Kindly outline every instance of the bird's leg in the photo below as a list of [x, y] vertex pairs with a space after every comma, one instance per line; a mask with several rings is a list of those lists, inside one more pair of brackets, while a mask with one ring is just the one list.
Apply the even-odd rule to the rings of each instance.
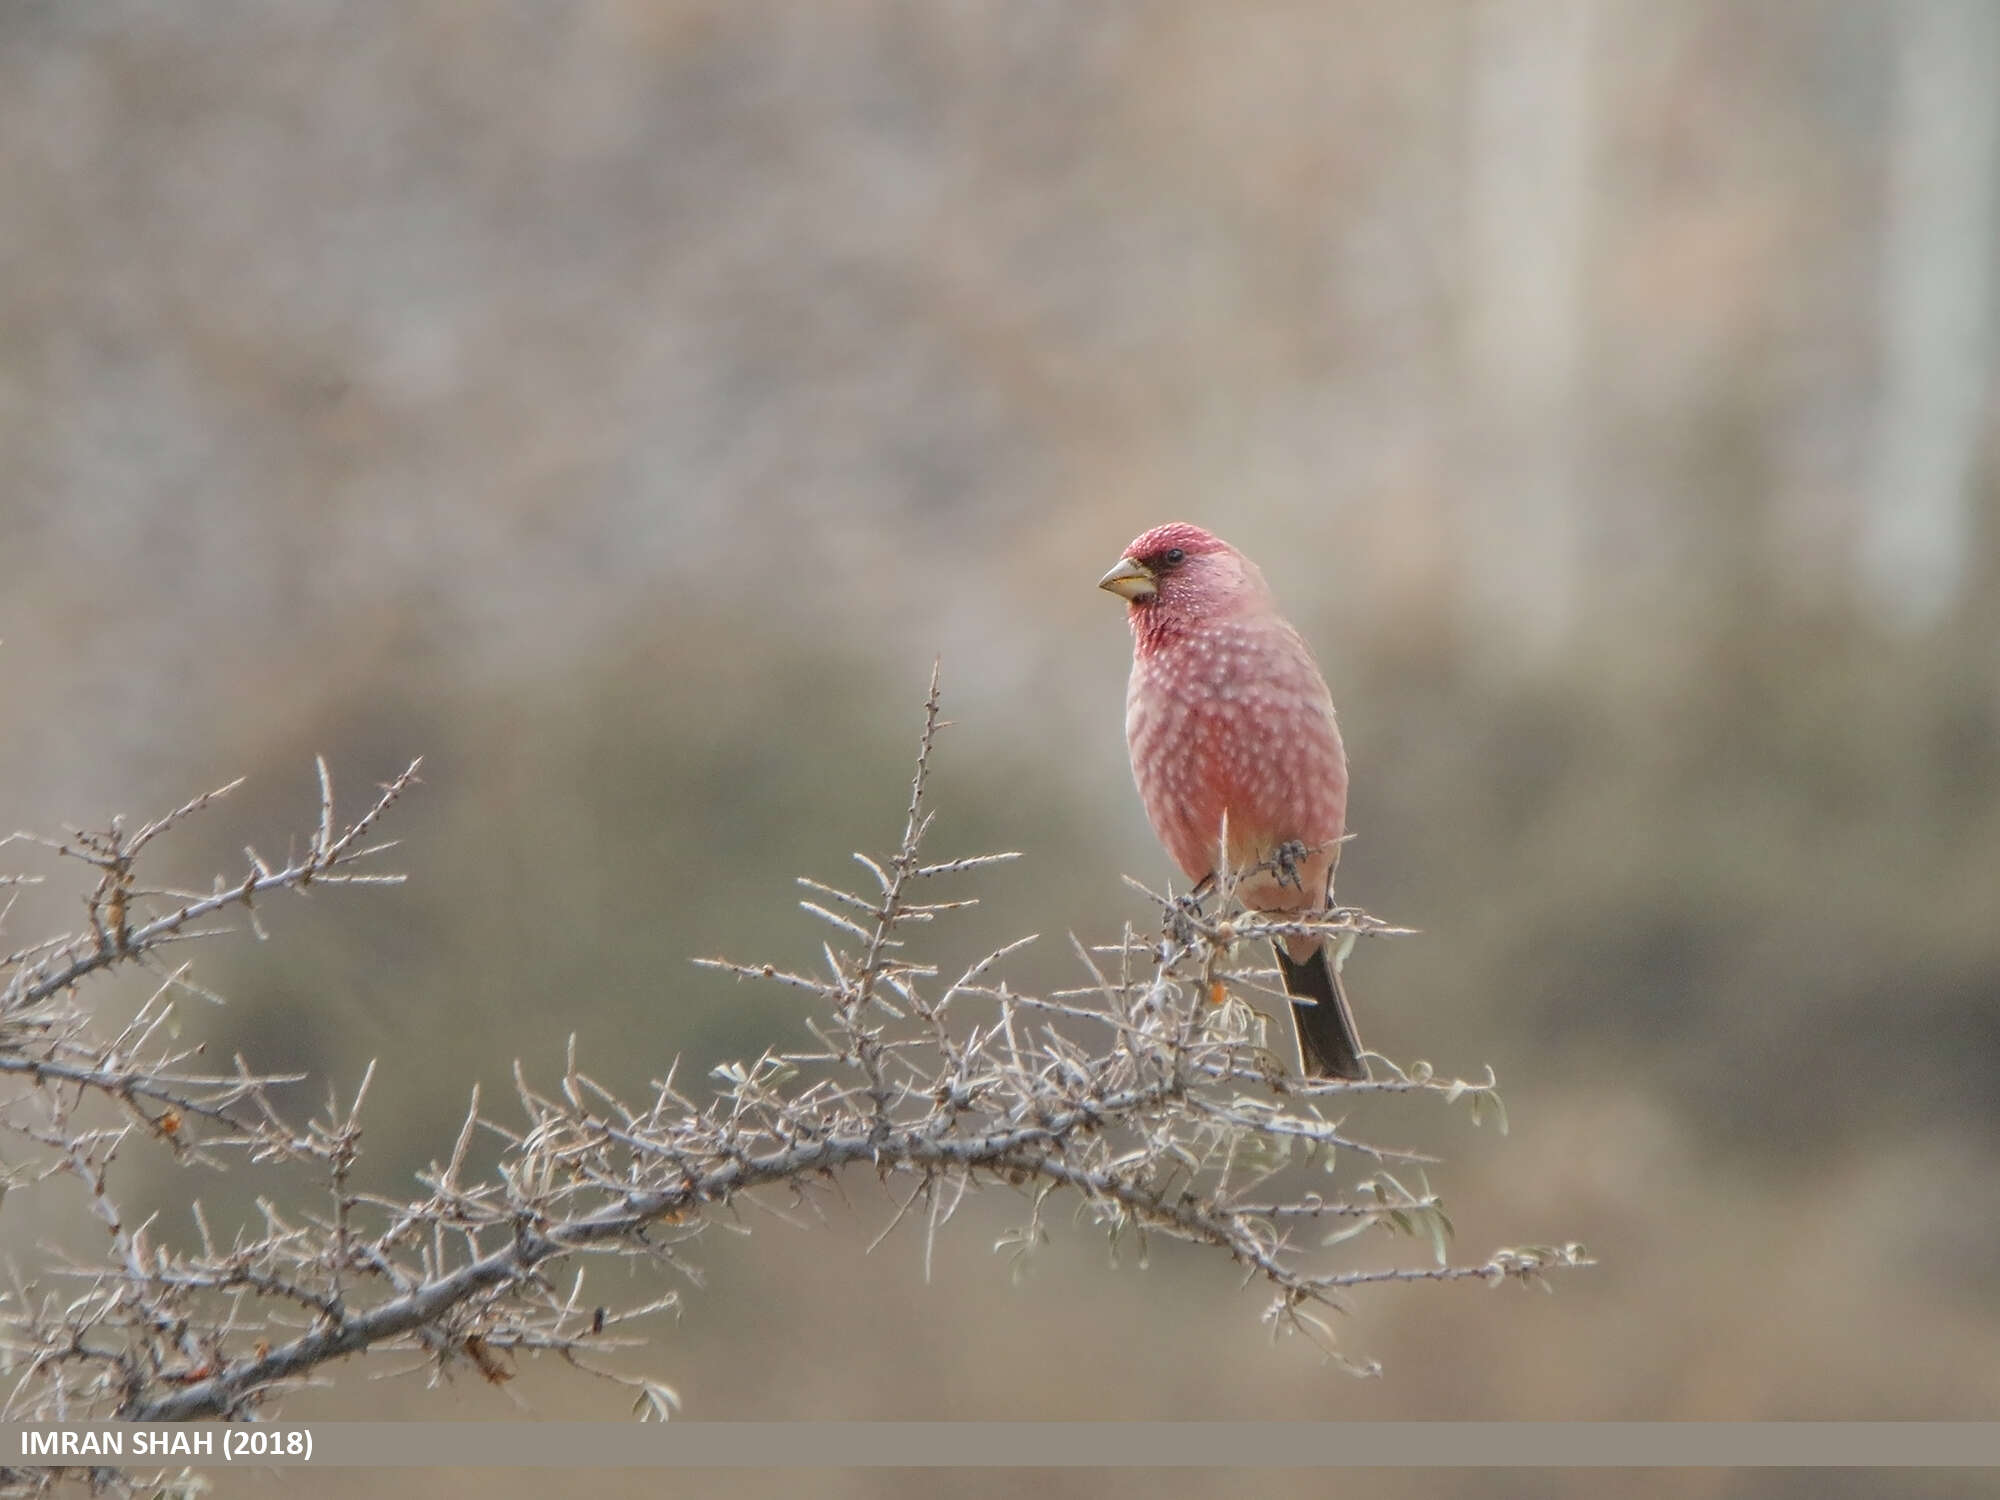
[[1301, 867], [1312, 851], [1300, 840], [1289, 840], [1277, 847], [1268, 863], [1268, 867], [1275, 872], [1281, 886], [1289, 882], [1295, 889], [1303, 890]]
[[1214, 887], [1214, 878], [1211, 874], [1206, 876], [1188, 892], [1173, 899], [1168, 910], [1168, 930], [1174, 941], [1184, 947], [1194, 947], [1198, 934], [1193, 924], [1202, 914], [1202, 902]]

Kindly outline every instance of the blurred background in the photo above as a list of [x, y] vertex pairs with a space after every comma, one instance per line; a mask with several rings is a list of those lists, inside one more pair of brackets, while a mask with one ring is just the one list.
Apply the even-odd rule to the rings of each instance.
[[[1125, 623], [1093, 581], [1151, 523], [1196, 519], [1258, 558], [1332, 680], [1355, 770], [1342, 896], [1424, 935], [1365, 947], [1347, 969], [1367, 1040], [1393, 1058], [1501, 1077], [1513, 1134], [1383, 1114], [1382, 1132], [1427, 1134], [1467, 1257], [1503, 1244], [1578, 1238], [1603, 1260], [1547, 1297], [1456, 1287], [1359, 1298], [1340, 1335], [1386, 1374], [1357, 1382], [1258, 1326], [1262, 1297], [1196, 1254], [1115, 1268], [1079, 1226], [1016, 1288], [990, 1242], [1020, 1206], [996, 1201], [960, 1222], [926, 1285], [917, 1235], [863, 1253], [893, 1205], [858, 1181], [851, 1215], [808, 1233], [769, 1219], [700, 1247], [707, 1282], [644, 1355], [697, 1418], [1988, 1418], [2000, 1387], [2000, 426], [1994, 275], [2000, 243], [2000, 9], [1984, 0], [1468, 0], [1464, 3], [665, 3], [7, 3], [0, 24], [0, 829], [145, 816], [241, 773], [250, 785], [165, 851], [155, 872], [194, 881], [314, 821], [316, 751], [353, 801], [421, 752], [427, 785], [393, 817], [410, 886], [270, 909], [273, 942], [213, 946], [198, 974], [231, 1003], [189, 1014], [215, 1052], [350, 1085], [379, 1056], [368, 1164], [385, 1191], [448, 1146], [472, 1082], [554, 1074], [572, 1032], [586, 1068], [621, 1086], [806, 1039], [794, 1002], [693, 970], [693, 954], [811, 963], [820, 940], [791, 883], [894, 840], [932, 657], [954, 722], [936, 759], [937, 853], [1021, 848], [936, 950], [946, 962], [1035, 930], [1020, 984], [1076, 983], [1069, 943], [1147, 916], [1118, 875], [1166, 879], [1124, 762]], [[294, 1416], [617, 1417], [616, 1393], [529, 1365], [509, 1387], [382, 1384], [370, 1359], [289, 1407]], [[1599, 1493], [1598, 1476], [1379, 1474], [1381, 1493]], [[1633, 1493], [1866, 1493], [1820, 1475], [1625, 1475]], [[929, 1493], [935, 1475], [750, 1475], [745, 1494]], [[17, 1255], [70, 1213], [61, 1184], [9, 1198], [0, 1240]], [[407, 1476], [423, 1493], [539, 1494], [537, 1476]], [[1049, 1474], [1050, 1494], [1153, 1493], [1167, 1476]], [[75, 916], [61, 880], [8, 919], [17, 942]], [[359, 1494], [363, 1475], [292, 1474], [301, 1495]], [[249, 1206], [234, 1178], [200, 1184], [213, 1217]], [[1330, 1477], [1264, 1475], [1272, 1493], [1321, 1493]], [[660, 1476], [601, 1475], [605, 1492], [653, 1493]], [[957, 1475], [953, 1485], [1005, 1494], [1021, 1477]]]

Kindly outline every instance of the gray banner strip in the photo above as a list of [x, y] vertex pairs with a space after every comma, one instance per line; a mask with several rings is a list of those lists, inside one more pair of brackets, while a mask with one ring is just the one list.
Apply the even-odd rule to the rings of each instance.
[[576, 1423], [519, 1421], [484, 1423], [329, 1423], [255, 1425], [0, 1425], [0, 1467], [87, 1463], [127, 1467], [306, 1466], [556, 1468], [615, 1467], [815, 1468], [998, 1467], [2000, 1467], [2000, 1423], [1881, 1422], [1813, 1423], [1134, 1422], [770, 1422]]

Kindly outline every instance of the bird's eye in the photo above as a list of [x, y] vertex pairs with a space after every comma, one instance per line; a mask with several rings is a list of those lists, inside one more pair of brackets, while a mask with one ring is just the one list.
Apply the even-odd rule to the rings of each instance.
[[1162, 561], [1169, 567], [1180, 565], [1186, 559], [1186, 551], [1178, 546], [1165, 551]]

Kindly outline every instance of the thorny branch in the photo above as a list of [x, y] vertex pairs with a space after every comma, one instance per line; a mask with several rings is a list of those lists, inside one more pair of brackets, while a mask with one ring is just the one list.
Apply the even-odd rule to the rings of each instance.
[[[1067, 1194], [1115, 1243], [1165, 1237], [1211, 1248], [1270, 1289], [1267, 1322], [1335, 1348], [1327, 1316], [1348, 1288], [1386, 1281], [1541, 1281], [1550, 1270], [1588, 1263], [1578, 1245], [1507, 1248], [1464, 1264], [1446, 1258], [1450, 1224], [1415, 1152], [1357, 1139], [1327, 1109], [1358, 1093], [1423, 1094], [1497, 1114], [1492, 1076], [1470, 1083], [1386, 1063], [1370, 1083], [1303, 1081], [1266, 1042], [1266, 1016], [1245, 998], [1270, 992], [1270, 975], [1236, 960], [1273, 933], [1312, 930], [1341, 942], [1394, 930], [1358, 911], [1280, 923], [1230, 909], [1228, 880], [1203, 902], [1161, 899], [1161, 934], [1076, 950], [1090, 983], [1044, 996], [1014, 990], [1001, 973], [1025, 938], [951, 971], [915, 957], [910, 940], [971, 899], [931, 898], [936, 883], [1016, 857], [1010, 853], [925, 862], [928, 776], [941, 721], [934, 673], [901, 840], [886, 862], [856, 855], [867, 877], [860, 892], [805, 879], [803, 908], [831, 928], [821, 973], [710, 959], [704, 966], [799, 991], [810, 1045], [715, 1070], [716, 1088], [697, 1101], [667, 1072], [644, 1100], [625, 1103], [579, 1069], [574, 1042], [554, 1087], [537, 1087], [517, 1064], [514, 1107], [504, 1117], [474, 1096], [449, 1155], [419, 1176], [422, 1194], [400, 1202], [355, 1192], [351, 1184], [368, 1081], [301, 1127], [279, 1115], [265, 1075], [191, 1069], [197, 1051], [172, 1043], [175, 997], [196, 990], [159, 952], [272, 891], [399, 878], [352, 873], [375, 823], [416, 778], [413, 763], [356, 822], [340, 826], [322, 762], [320, 818], [304, 857], [276, 869], [251, 852], [246, 875], [197, 894], [141, 886], [136, 857], [218, 792], [143, 827], [35, 841], [96, 871], [84, 930], [0, 959], [0, 1073], [14, 1075], [0, 1125], [35, 1153], [8, 1169], [16, 1184], [63, 1176], [81, 1185], [108, 1238], [102, 1258], [16, 1274], [0, 1301], [0, 1332], [13, 1381], [0, 1403], [9, 1420], [253, 1418], [283, 1392], [341, 1357], [370, 1348], [414, 1350], [435, 1376], [465, 1365], [502, 1382], [521, 1351], [548, 1352], [634, 1389], [640, 1414], [664, 1418], [677, 1402], [668, 1386], [597, 1365], [641, 1319], [675, 1305], [672, 1290], [614, 1310], [584, 1295], [586, 1256], [648, 1257], [687, 1274], [677, 1252], [713, 1216], [765, 1189], [812, 1201], [855, 1165], [901, 1182], [887, 1232], [921, 1207], [927, 1250], [972, 1190], [999, 1187], [1021, 1196], [1028, 1220], [996, 1245], [1025, 1260], [1043, 1240], [1047, 1200]], [[231, 1156], [293, 1164], [329, 1197], [260, 1202], [261, 1220], [219, 1238], [193, 1202], [200, 1249], [170, 1249], [119, 1209], [106, 1179], [121, 1147], [148, 1138], [182, 1164], [226, 1165]], [[155, 969], [162, 983], [128, 1023], [106, 1038], [79, 998], [79, 982], [122, 964]], [[1378, 1228], [1428, 1244], [1430, 1260], [1359, 1268], [1344, 1257]], [[499, 1139], [498, 1169], [475, 1177], [467, 1161], [481, 1134]]]

